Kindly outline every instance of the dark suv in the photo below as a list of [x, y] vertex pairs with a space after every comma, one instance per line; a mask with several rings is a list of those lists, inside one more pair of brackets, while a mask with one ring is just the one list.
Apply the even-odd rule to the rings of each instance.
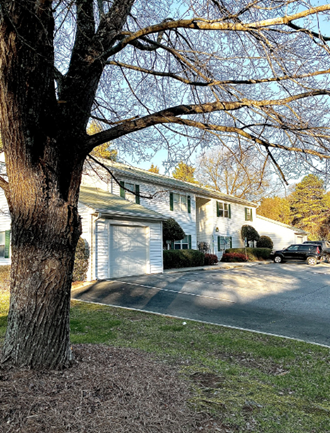
[[320, 246], [313, 243], [314, 244], [294, 244], [282, 250], [276, 251], [272, 251], [271, 256], [275, 263], [279, 263], [284, 262], [288, 260], [297, 260], [306, 261], [310, 265], [314, 265], [321, 260], [322, 256]]

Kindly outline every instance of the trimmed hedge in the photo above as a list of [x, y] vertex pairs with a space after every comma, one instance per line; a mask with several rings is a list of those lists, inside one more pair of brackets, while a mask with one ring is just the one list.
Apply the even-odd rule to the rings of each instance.
[[205, 253], [204, 258], [204, 265], [212, 265], [218, 263], [218, 257], [214, 254]]
[[202, 266], [204, 265], [204, 253], [197, 250], [188, 249], [186, 250], [180, 249], [182, 250], [164, 250], [163, 253], [164, 265], [164, 269], [177, 268], [189, 267]]
[[260, 238], [257, 242], [257, 248], [268, 248], [273, 249], [273, 242], [270, 237], [266, 236], [262, 235], [264, 236], [260, 236]]
[[246, 262], [248, 261], [245, 254], [244, 254], [237, 252], [229, 252], [227, 253], [225, 252], [222, 257], [221, 261], [224, 262]]
[[235, 252], [240, 253], [245, 255], [245, 250], [249, 261], [268, 260], [270, 259], [270, 254], [272, 250], [269, 248], [233, 248], [225, 250], [225, 253], [231, 253]]
[[86, 280], [88, 267], [89, 253], [89, 248], [87, 243], [83, 238], [79, 238], [76, 250], [75, 257], [73, 273], [72, 282], [78, 281], [82, 281]]

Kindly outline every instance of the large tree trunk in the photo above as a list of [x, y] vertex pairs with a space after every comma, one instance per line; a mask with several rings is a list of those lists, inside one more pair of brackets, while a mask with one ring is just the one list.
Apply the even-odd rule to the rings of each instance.
[[[71, 170], [63, 164], [68, 173], [61, 170], [56, 174], [59, 163], [54, 154], [52, 158], [48, 158], [46, 171], [42, 164], [22, 166], [17, 177], [11, 176], [10, 189], [7, 193], [12, 220], [12, 255], [10, 308], [7, 331], [1, 361], [20, 366], [51, 368], [60, 368], [69, 364], [71, 358], [69, 336], [69, 321], [70, 293], [75, 250], [81, 232], [80, 221], [77, 209], [79, 188], [83, 161], [75, 162], [72, 156]], [[71, 180], [67, 193], [63, 195], [63, 179], [68, 176]], [[7, 167], [16, 166], [20, 160], [11, 160]]]
[[8, 177], [8, 183], [0, 179], [6, 195], [12, 220], [12, 255], [10, 308], [6, 335], [2, 353], [2, 361], [18, 366], [50, 368], [59, 368], [69, 365], [71, 357], [69, 335], [70, 292], [75, 250], [81, 230], [77, 207], [83, 162], [86, 154], [83, 149], [85, 132], [81, 126], [86, 124], [89, 115], [80, 113], [80, 125], [69, 115], [63, 116], [62, 105], [57, 102], [54, 81], [54, 66], [52, 2], [47, 0], [42, 2], [27, 0], [13, 1], [5, 0], [0, 11], [0, 119]]
[[24, 218], [19, 212], [13, 211], [12, 232], [12, 254], [10, 310], [7, 331], [3, 351], [3, 361], [20, 366], [51, 368], [67, 366], [71, 358], [69, 336], [69, 320], [70, 294], [75, 247], [80, 234], [80, 227], [77, 211], [61, 200], [51, 197], [48, 201], [47, 205], [35, 202], [31, 203], [32, 211], [28, 218]]

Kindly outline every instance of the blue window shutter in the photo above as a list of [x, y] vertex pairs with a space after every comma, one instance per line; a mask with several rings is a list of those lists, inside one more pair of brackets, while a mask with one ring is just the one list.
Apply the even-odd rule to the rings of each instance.
[[171, 249], [174, 249], [174, 241], [171, 241]]
[[173, 194], [171, 191], [170, 196], [170, 210], [173, 211]]
[[140, 195], [140, 190], [139, 185], [135, 185], [136, 201], [137, 204], [140, 204], [140, 198], [139, 193]]
[[10, 231], [5, 231], [5, 251], [4, 256], [5, 258], [9, 258], [10, 246]]
[[191, 235], [188, 235], [188, 248], [191, 249], [192, 248]]
[[120, 197], [125, 198], [125, 191], [123, 187], [124, 187], [124, 181], [120, 181]]
[[187, 197], [188, 211], [188, 213], [191, 213], [191, 198], [189, 194]]

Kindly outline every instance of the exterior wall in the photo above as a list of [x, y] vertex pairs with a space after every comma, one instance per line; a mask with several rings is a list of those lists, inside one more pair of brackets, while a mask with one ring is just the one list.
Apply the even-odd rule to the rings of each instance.
[[281, 249], [293, 243], [301, 243], [307, 240], [307, 235], [296, 234], [295, 230], [288, 227], [283, 226], [274, 222], [263, 219], [257, 216], [253, 225], [256, 229], [260, 235], [269, 236], [272, 240], [274, 245], [274, 249]]
[[[11, 219], [7, 202], [7, 200], [4, 193], [2, 189], [0, 187], [0, 231], [7, 231], [11, 230]], [[11, 246], [10, 249], [9, 258], [5, 258], [1, 257], [0, 260], [0, 265], [7, 265], [11, 264]]]
[[249, 207], [252, 211], [252, 221], [245, 221], [245, 210], [246, 206], [240, 204], [229, 202], [223, 202], [225, 203], [229, 203], [231, 207], [231, 217], [217, 217], [217, 199], [212, 199], [208, 208], [208, 213], [204, 216], [209, 220], [208, 229], [209, 232], [211, 227], [210, 246], [211, 244], [211, 253], [216, 254], [220, 259], [224, 251], [218, 251], [218, 236], [231, 237], [232, 239], [232, 247], [235, 248], [243, 247], [243, 242], [241, 238], [241, 227], [246, 224], [253, 225], [256, 218], [256, 209]]
[[197, 246], [201, 242], [206, 242], [209, 246], [213, 245], [214, 218], [213, 211], [213, 201], [214, 200], [200, 197], [197, 197], [196, 202], [196, 214], [197, 236]]
[[111, 253], [110, 248], [110, 224], [117, 225], [142, 226], [148, 228], [148, 251], [147, 273], [158, 273], [163, 272], [163, 262], [162, 239], [162, 222], [155, 222], [122, 220], [114, 220], [98, 219], [96, 222], [95, 247], [95, 279], [106, 279], [110, 278], [110, 257]]
[[[145, 207], [155, 211], [169, 218], [173, 218], [180, 224], [186, 235], [191, 235], [192, 249], [197, 249], [196, 215], [196, 198], [194, 194], [172, 189], [169, 190], [164, 187], [153, 185], [149, 183], [137, 181], [130, 178], [120, 177], [117, 176], [117, 179], [124, 182], [138, 184], [140, 187], [140, 194], [145, 196], [150, 195], [155, 197], [151, 199], [140, 198], [140, 204]], [[170, 192], [185, 195], [189, 195], [191, 199], [191, 213], [180, 211], [170, 211]], [[114, 180], [111, 184], [111, 190], [110, 192], [116, 195], [120, 195], [120, 187]], [[130, 196], [126, 193], [126, 198], [130, 201], [135, 202], [135, 196]]]
[[85, 205], [79, 202], [78, 207], [79, 213], [82, 219], [82, 233], [81, 237], [87, 242], [89, 249], [89, 264], [87, 274], [87, 281], [92, 281], [95, 277], [94, 265], [95, 261], [95, 246], [93, 240], [94, 235], [95, 237], [94, 230], [94, 222], [95, 218], [92, 214], [93, 210]]

